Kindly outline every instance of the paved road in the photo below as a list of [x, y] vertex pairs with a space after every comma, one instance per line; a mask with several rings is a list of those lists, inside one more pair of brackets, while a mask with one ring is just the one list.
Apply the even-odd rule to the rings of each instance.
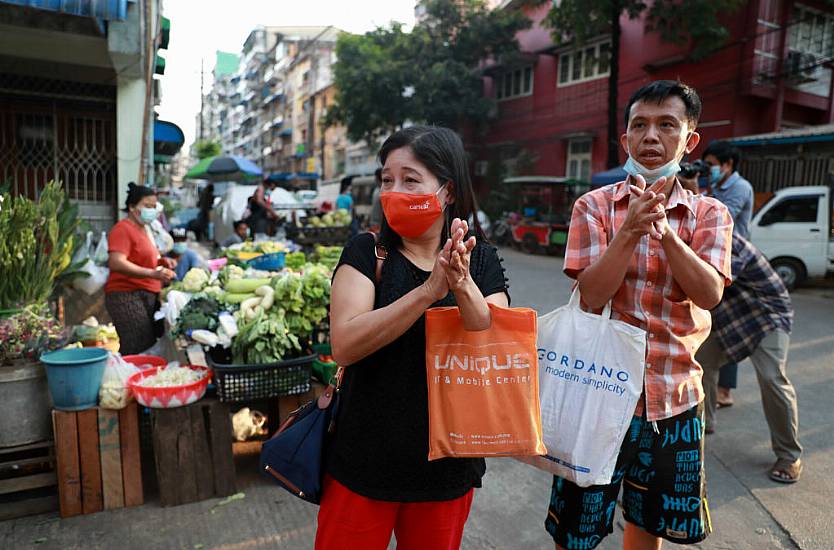
[[[794, 486], [780, 486], [768, 480], [765, 473], [774, 460], [753, 371], [750, 363], [743, 363], [734, 407], [720, 411], [718, 431], [706, 440], [708, 486], [715, 533], [698, 548], [736, 550], [792, 549], [827, 550], [834, 548], [831, 505], [834, 494], [834, 413], [831, 398], [834, 393], [834, 291], [823, 287], [795, 292], [796, 324], [791, 346], [790, 375], [799, 393], [802, 442], [806, 449], [804, 478]], [[159, 548], [237, 550], [262, 549], [312, 549], [317, 508], [257, 480], [244, 488], [246, 499], [220, 506], [217, 500], [164, 509], [152, 502], [142, 507], [62, 520], [53, 514], [0, 523], [0, 549], [85, 550], [97, 549], [146, 550]], [[483, 489], [479, 491], [465, 532], [463, 548], [468, 550], [552, 548], [551, 540], [542, 527], [550, 488], [550, 476], [509, 459], [489, 460]], [[504, 251], [514, 305], [534, 307], [544, 313], [567, 302], [571, 282], [561, 274], [561, 259], [526, 255], [508, 250]], [[605, 550], [621, 548], [622, 519], [618, 517], [614, 533], [599, 547]]]

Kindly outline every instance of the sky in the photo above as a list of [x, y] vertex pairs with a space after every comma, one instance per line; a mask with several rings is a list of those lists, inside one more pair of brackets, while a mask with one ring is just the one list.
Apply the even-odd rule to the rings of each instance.
[[185, 133], [185, 148], [190, 147], [196, 133], [195, 118], [200, 108], [200, 74], [201, 58], [205, 64], [205, 87], [210, 86], [216, 50], [239, 53], [247, 36], [256, 26], [333, 25], [348, 32], [363, 33], [393, 21], [404, 23], [409, 27], [413, 25], [415, 0], [235, 0], [231, 1], [209, 0], [164, 0], [163, 15], [171, 20], [171, 34], [168, 49], [159, 51], [166, 60], [166, 71], [162, 78], [162, 101], [157, 109], [160, 119], [175, 122]]

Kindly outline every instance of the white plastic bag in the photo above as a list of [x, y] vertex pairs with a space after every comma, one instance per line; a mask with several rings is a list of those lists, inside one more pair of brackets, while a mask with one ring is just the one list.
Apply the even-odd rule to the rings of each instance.
[[109, 269], [105, 267], [96, 265], [92, 259], [88, 259], [84, 266], [80, 269], [88, 273], [89, 277], [78, 277], [73, 283], [74, 288], [82, 291], [91, 296], [103, 288], [106, 283], [109, 276]]
[[101, 233], [101, 237], [93, 255], [93, 260], [97, 265], [102, 266], [106, 266], [109, 260], [109, 256], [107, 235], [104, 231]]
[[109, 270], [105, 267], [96, 265], [94, 258], [96, 253], [93, 248], [92, 243], [93, 232], [91, 231], [86, 234], [86, 242], [84, 246], [80, 247], [73, 258], [73, 262], [86, 261], [80, 270], [86, 272], [89, 276], [76, 278], [71, 284], [75, 289], [80, 290], [91, 296], [100, 290], [106, 283], [109, 276]]
[[123, 360], [121, 355], [113, 353], [108, 359], [102, 379], [102, 383], [99, 392], [99, 406], [106, 409], [123, 409], [129, 404], [132, 394], [127, 386], [127, 382], [130, 376], [139, 371], [137, 367]]
[[543, 440], [548, 452], [545, 456], [518, 459], [571, 481], [582, 487], [610, 483], [619, 451], [642, 391], [646, 348], [646, 333], [642, 329], [610, 318], [611, 307], [609, 302], [601, 316], [581, 310], [579, 290], [575, 289], [568, 304], [538, 318], [539, 381]]

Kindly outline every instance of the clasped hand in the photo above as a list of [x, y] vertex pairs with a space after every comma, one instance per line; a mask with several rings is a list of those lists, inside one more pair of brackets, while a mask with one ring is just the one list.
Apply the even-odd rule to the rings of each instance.
[[450, 291], [455, 292], [465, 287], [470, 279], [470, 255], [476, 244], [476, 238], [473, 236], [465, 240], [463, 239], [470, 230], [467, 222], [456, 217], [452, 222], [451, 231], [451, 236], [443, 246], [435, 262], [434, 267], [427, 283], [430, 294], [435, 301], [442, 299]]
[[634, 237], [641, 237], [647, 234], [656, 239], [661, 240], [667, 232], [668, 226], [664, 205], [666, 200], [665, 194], [658, 192], [665, 187], [668, 180], [665, 176], [660, 178], [647, 190], [645, 179], [639, 175], [635, 177], [639, 185], [631, 185], [630, 190], [634, 196], [629, 202], [627, 214], [621, 230], [626, 232]]

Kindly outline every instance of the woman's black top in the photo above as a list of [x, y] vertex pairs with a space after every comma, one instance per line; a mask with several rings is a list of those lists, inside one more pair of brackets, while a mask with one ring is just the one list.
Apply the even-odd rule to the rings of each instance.
[[[366, 497], [380, 500], [406, 502], [451, 500], [463, 496], [473, 487], [480, 487], [486, 461], [480, 458], [445, 458], [428, 462], [428, 396], [425, 360], [425, 314], [401, 336], [392, 343], [345, 369], [334, 439], [329, 448], [327, 470], [332, 477], [351, 490]], [[391, 250], [383, 265], [381, 282], [376, 284], [374, 238], [371, 234], [362, 234], [353, 239], [344, 249], [339, 265], [350, 265], [375, 283], [376, 289], [375, 309], [386, 307], [425, 282], [431, 274], [418, 268], [397, 250]], [[479, 243], [471, 253], [470, 274], [484, 296], [507, 291], [507, 286], [501, 261], [494, 246]], [[452, 292], [431, 307], [456, 305]]]

